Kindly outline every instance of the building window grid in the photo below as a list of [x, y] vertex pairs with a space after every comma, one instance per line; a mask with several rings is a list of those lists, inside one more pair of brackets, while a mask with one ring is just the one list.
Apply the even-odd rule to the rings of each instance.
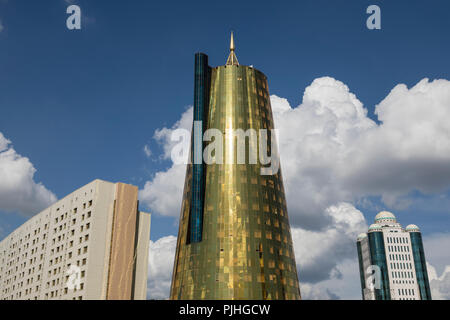
[[[41, 226], [27, 233], [18, 240], [9, 246], [10, 253], [7, 255], [6, 266], [8, 270], [6, 273], [6, 277], [0, 276], [0, 281], [7, 285], [2, 291], [3, 295], [13, 293], [10, 297], [4, 295], [4, 299], [14, 298], [14, 290], [16, 298], [22, 298], [22, 293], [30, 299], [37, 299], [37, 295], [29, 296], [34, 292], [38, 293], [41, 287], [40, 284], [32, 287], [34, 280], [36, 258], [39, 254], [39, 261], [44, 260], [44, 254], [47, 248], [44, 244], [37, 246], [40, 242]], [[55, 255], [55, 253], [64, 252], [65, 246], [61, 244], [66, 238], [64, 234], [52, 239], [53, 247], [50, 252], [50, 255]], [[55, 227], [52, 233], [57, 234], [65, 230], [67, 226], [64, 222], [68, 215], [67, 213], [55, 217]], [[32, 276], [25, 279], [25, 271], [21, 272], [13, 277], [14, 265], [20, 261], [19, 257], [26, 261], [20, 264], [21, 269], [26, 268], [28, 261], [30, 262], [27, 274]], [[60, 277], [47, 282], [47, 288], [50, 284], [58, 285], [62, 282]], [[55, 258], [55, 264], [59, 264], [63, 263], [63, 254]], [[61, 273], [61, 267], [53, 268], [53, 273], [50, 277]], [[58, 297], [58, 290], [51, 290], [50, 297]], [[48, 232], [49, 226], [47, 222], [42, 228]], [[29, 226], [24, 226], [26, 232], [30, 229], [32, 222], [29, 222]], [[87, 253], [89, 246], [83, 246], [83, 253]], [[41, 274], [37, 274], [36, 281], [42, 281]], [[85, 241], [89, 241], [89, 234], [83, 235]], [[6, 261], [1, 254], [0, 256], [2, 264]], [[88, 203], [90, 208], [93, 201], [89, 199]], [[85, 257], [82, 261], [84, 266], [87, 260]], [[90, 223], [87, 223], [86, 229], [90, 229]], [[42, 271], [42, 264], [40, 264], [38, 270]], [[77, 213], [77, 208], [74, 208], [73, 213]], [[91, 217], [91, 210], [86, 216]], [[47, 235], [45, 232], [43, 236], [44, 241]], [[31, 234], [38, 237], [31, 239]], [[45, 298], [49, 297], [48, 293], [45, 293]], [[0, 270], [3, 273], [3, 265]], [[82, 271], [83, 277], [86, 271]], [[14, 268], [17, 273], [18, 267]], [[25, 288], [23, 279], [26, 281]], [[61, 209], [57, 208], [56, 213]], [[27, 260], [29, 253], [30, 255], [29, 260]], [[3, 254], [6, 255], [6, 249]], [[84, 282], [81, 287], [84, 288]], [[23, 288], [24, 290], [16, 291]], [[49, 218], [47, 213], [46, 218]]]

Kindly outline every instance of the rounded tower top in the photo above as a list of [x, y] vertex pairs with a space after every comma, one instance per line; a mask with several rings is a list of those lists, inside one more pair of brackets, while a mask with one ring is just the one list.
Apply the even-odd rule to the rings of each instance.
[[380, 224], [375, 223], [369, 226], [369, 232], [374, 232], [383, 230], [382, 229], [382, 228]]
[[418, 226], [414, 224], [411, 224], [409, 225], [404, 229], [408, 232], [420, 232], [420, 230]]
[[367, 237], [367, 234], [366, 233], [362, 233], [358, 235], [357, 240], [358, 241], [359, 241]]
[[394, 214], [390, 212], [386, 211], [380, 211], [375, 217], [375, 223], [386, 222], [391, 222], [396, 223], [396, 218]]

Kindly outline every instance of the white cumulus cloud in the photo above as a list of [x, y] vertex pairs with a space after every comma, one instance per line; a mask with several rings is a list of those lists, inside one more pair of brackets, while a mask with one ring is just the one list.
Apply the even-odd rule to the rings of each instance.
[[150, 147], [147, 145], [145, 145], [143, 149], [143, 151], [147, 158], [150, 158], [152, 154]]
[[423, 237], [425, 255], [427, 262], [427, 269], [430, 283], [432, 299], [435, 300], [450, 300], [450, 252], [446, 248], [450, 247], [450, 233], [438, 233]]
[[432, 300], [450, 300], [450, 266], [446, 266], [442, 274], [439, 277], [435, 268], [427, 262], [427, 269], [429, 278]]
[[[170, 128], [165, 127], [161, 129], [156, 130], [154, 136], [155, 140], [160, 143], [163, 147], [163, 159], [170, 159], [172, 150], [175, 145], [178, 144], [178, 141], [172, 141], [171, 137], [173, 132], [178, 129], [182, 129], [186, 130], [191, 131], [192, 127], [193, 119], [193, 107], [189, 107], [189, 108], [185, 110], [178, 121]], [[190, 141], [184, 141], [185, 145], [184, 146], [185, 148], [189, 148]]]
[[300, 284], [302, 299], [309, 300], [336, 300], [340, 299], [353, 300], [362, 300], [358, 260], [354, 258], [351, 259], [344, 259], [336, 265], [333, 272], [329, 278], [313, 284], [309, 283], [305, 283], [300, 280]]
[[149, 253], [148, 282], [147, 299], [167, 299], [169, 296], [171, 281], [177, 238], [174, 236], [167, 236], [161, 238], [154, 242], [150, 240]]
[[[165, 216], [177, 216], [180, 210], [181, 196], [183, 191], [186, 169], [186, 165], [179, 165], [174, 164], [166, 170], [158, 172], [153, 176], [152, 180], [146, 182], [144, 188], [139, 193], [140, 201], [149, 207], [152, 211]], [[172, 148], [179, 142], [171, 140], [172, 133], [178, 129], [184, 129], [190, 131], [192, 127], [193, 115], [193, 109], [191, 106], [182, 114], [180, 119], [170, 128], [164, 128], [157, 130], [154, 135], [155, 140], [159, 142], [163, 148], [162, 159], [170, 159]], [[189, 141], [185, 141], [186, 144], [185, 149], [189, 148]]]
[[294, 222], [313, 229], [320, 228], [327, 224], [326, 217], [317, 213], [340, 201], [355, 202], [369, 196], [380, 196], [388, 207], [404, 206], [409, 203], [405, 199], [409, 193], [416, 190], [426, 193], [443, 191], [450, 186], [450, 127], [445, 119], [450, 118], [450, 82], [446, 80], [437, 80], [430, 82], [426, 78], [410, 89], [403, 85], [397, 85], [377, 107], [375, 112], [381, 122], [377, 124], [367, 116], [367, 110], [344, 83], [328, 77], [316, 79], [305, 91], [302, 104], [292, 109], [286, 100], [275, 96], [271, 96], [276, 128], [279, 127], [281, 163], [285, 181], [289, 210]]
[[51, 204], [56, 201], [56, 196], [42, 184], [34, 181], [34, 175], [36, 170], [29, 159], [18, 154], [11, 145], [11, 141], [5, 138], [0, 131], [0, 211], [17, 212], [28, 215], [34, 214], [47, 207]]
[[322, 230], [308, 230], [294, 226], [291, 231], [294, 245], [295, 254], [299, 272], [299, 279], [301, 283], [314, 283], [334, 277], [339, 277], [340, 273], [337, 267], [339, 263], [346, 259], [351, 259], [355, 257], [356, 253], [356, 238], [359, 233], [367, 231], [367, 226], [363, 214], [349, 203], [341, 203], [335, 206], [331, 206], [325, 210], [325, 214], [330, 220], [328, 226]]

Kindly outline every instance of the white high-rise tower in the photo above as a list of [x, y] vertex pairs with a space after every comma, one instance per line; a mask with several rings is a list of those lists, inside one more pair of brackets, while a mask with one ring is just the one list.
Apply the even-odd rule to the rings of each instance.
[[415, 225], [408, 225], [404, 230], [391, 212], [383, 211], [376, 215], [374, 224], [370, 226], [367, 234], [363, 233], [358, 236], [357, 243], [363, 300], [431, 300], [431, 296], [421, 234], [419, 228]]

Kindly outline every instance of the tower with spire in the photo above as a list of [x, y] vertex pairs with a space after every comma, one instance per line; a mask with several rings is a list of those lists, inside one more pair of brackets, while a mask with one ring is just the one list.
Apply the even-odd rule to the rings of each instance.
[[[230, 52], [225, 66], [209, 67], [207, 54], [195, 53], [194, 84], [194, 118], [190, 158], [192, 163], [187, 165], [170, 296], [173, 299], [300, 299], [300, 292], [281, 170], [271, 175], [261, 175], [261, 170], [266, 166], [259, 163], [237, 164], [237, 143], [233, 135], [224, 134], [229, 131], [270, 129], [274, 128], [267, 78], [261, 71], [248, 66], [239, 65], [235, 52], [234, 37], [231, 33]], [[207, 129], [216, 129], [223, 133], [223, 158], [234, 160], [220, 162], [202, 159], [202, 151], [208, 144], [201, 138]], [[272, 151], [269, 144], [265, 150]]]

